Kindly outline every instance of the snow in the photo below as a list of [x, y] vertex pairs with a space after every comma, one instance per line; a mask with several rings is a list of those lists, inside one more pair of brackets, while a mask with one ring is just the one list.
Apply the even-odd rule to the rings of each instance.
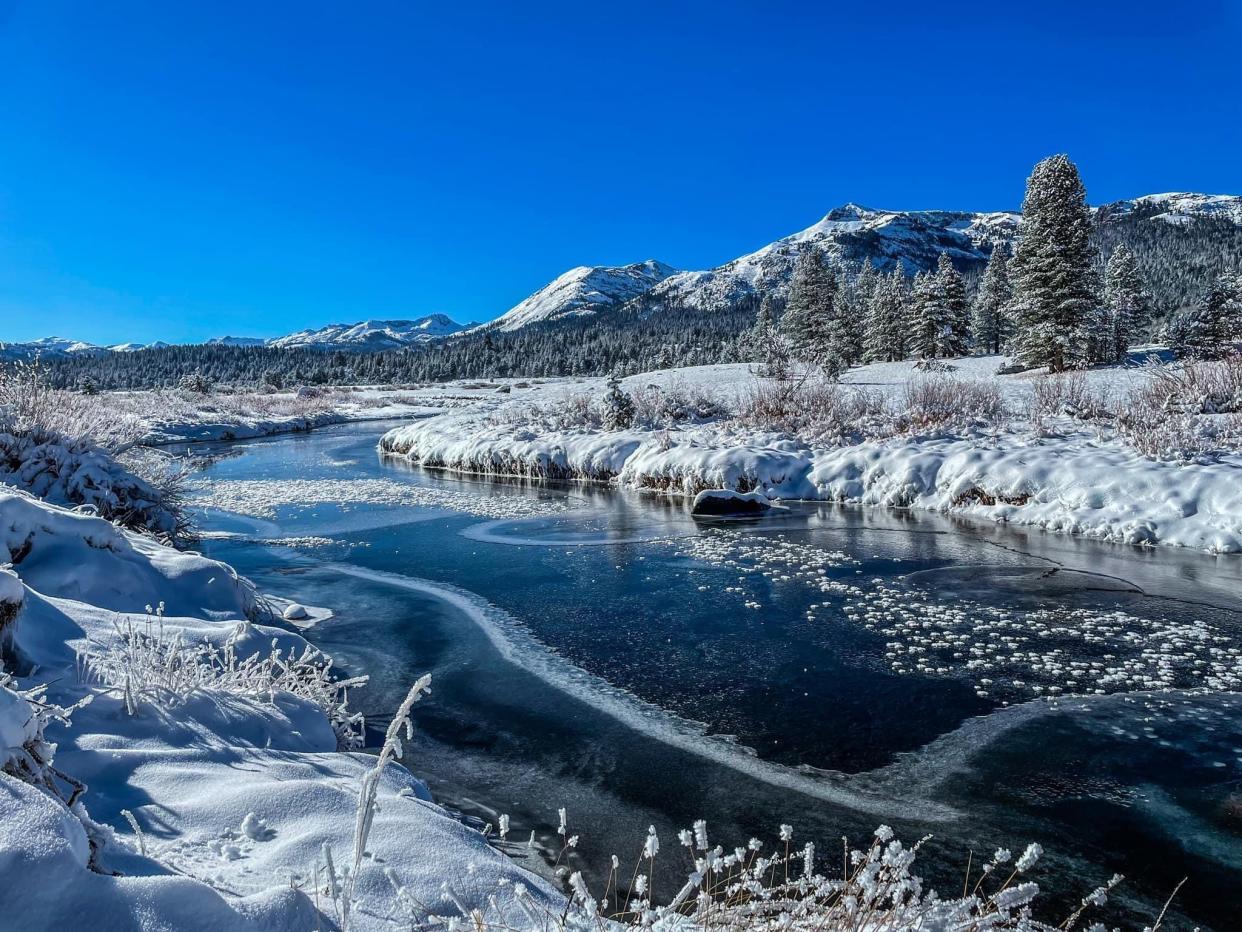
[[[901, 434], [842, 446], [840, 439], [820, 442], [723, 419], [656, 430], [547, 429], [520, 414], [536, 405], [558, 406], [570, 394], [600, 395], [605, 389], [604, 379], [576, 383], [548, 382], [521, 400], [484, 403], [389, 431], [380, 447], [426, 465], [469, 472], [607, 481], [625, 487], [692, 496], [706, 488], [757, 490], [774, 499], [826, 501], [949, 512], [1129, 544], [1164, 544], [1220, 553], [1242, 552], [1242, 457], [1225, 454], [1208, 463], [1179, 463], [1150, 460], [1095, 429], [1063, 417], [1052, 430], [1038, 429], [1017, 413], [1013, 423], [961, 436]], [[626, 378], [622, 385], [630, 393], [649, 385], [705, 388], [734, 404], [758, 385], [750, 366], [722, 365], [652, 372]], [[1030, 405], [1034, 373], [998, 376], [999, 356], [953, 360], [952, 378], [994, 384], [1009, 407], [1019, 413]], [[911, 362], [868, 365], [851, 370], [844, 381], [899, 405], [904, 390], [920, 375]], [[1091, 390], [1118, 394], [1150, 377], [1142, 367], [1099, 369], [1083, 375]]]
[[[0, 888], [6, 928], [77, 928], [85, 915], [99, 928], [304, 930], [328, 925], [315, 911], [312, 880], [326, 843], [342, 865], [350, 861], [360, 786], [375, 757], [337, 751], [334, 731], [318, 705], [284, 692], [258, 696], [205, 690], [158, 708], [143, 702], [131, 716], [122, 697], [83, 680], [75, 651], [117, 644], [126, 624], [150, 624], [189, 643], [232, 644], [240, 654], [305, 648], [300, 635], [246, 621], [262, 613], [255, 590], [224, 564], [160, 546], [93, 517], [64, 510], [20, 494], [0, 493], [0, 561], [15, 561], [14, 571], [0, 573], [5, 601], [19, 590], [26, 596], [16, 632], [16, 649], [35, 672], [22, 685], [47, 684], [47, 699], [66, 706], [91, 693], [95, 702], [74, 711], [70, 726], [55, 726], [56, 767], [89, 785], [76, 814], [47, 792], [7, 771], [0, 773]], [[444, 899], [443, 884], [468, 908], [486, 907], [489, 895], [511, 905], [512, 883], [523, 882], [538, 902], [556, 906], [558, 896], [432, 802], [425, 786], [399, 765], [385, 767], [378, 783], [378, 809], [360, 873], [353, 929], [393, 929], [395, 897], [382, 868], [388, 868], [415, 897], [445, 915], [457, 915], [457, 907]], [[0, 687], [0, 749], [19, 747], [34, 739], [29, 703], [10, 688]], [[102, 873], [90, 870], [91, 833]], [[136, 834], [124, 812], [128, 810], [142, 834]]]
[[567, 316], [593, 313], [599, 309], [621, 303], [647, 291], [654, 285], [674, 274], [676, 270], [655, 260], [620, 267], [595, 267], [581, 266], [569, 270], [490, 323], [477, 329], [494, 328], [504, 331], [516, 330], [531, 324]]
[[433, 314], [410, 320], [368, 320], [356, 323], [334, 324], [319, 328], [305, 330], [267, 341], [267, 345], [284, 348], [346, 349], [351, 350], [379, 350], [396, 348], [444, 337], [460, 331], [464, 327], [442, 314]]

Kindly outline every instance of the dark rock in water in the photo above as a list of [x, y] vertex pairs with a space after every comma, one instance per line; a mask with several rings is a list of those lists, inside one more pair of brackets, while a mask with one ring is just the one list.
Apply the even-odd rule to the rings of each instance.
[[767, 512], [772, 506], [767, 497], [757, 492], [741, 493], [724, 489], [718, 490], [704, 490], [695, 497], [691, 512], [692, 516], [737, 517], [753, 516]]

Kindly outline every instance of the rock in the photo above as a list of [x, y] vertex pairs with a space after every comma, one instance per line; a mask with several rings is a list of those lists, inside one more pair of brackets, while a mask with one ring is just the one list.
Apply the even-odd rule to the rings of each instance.
[[309, 619], [309, 613], [305, 607], [297, 603], [291, 603], [285, 607], [282, 613], [283, 619], [293, 621]]
[[705, 490], [696, 495], [691, 510], [692, 516], [740, 517], [757, 515], [767, 512], [772, 506], [766, 496], [757, 492], [742, 493], [724, 489]]

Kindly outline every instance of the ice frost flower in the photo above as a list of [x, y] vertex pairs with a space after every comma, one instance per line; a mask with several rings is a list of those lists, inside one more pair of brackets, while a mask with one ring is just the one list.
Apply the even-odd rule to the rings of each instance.
[[786, 824], [781, 824], [779, 832], [780, 834], [780, 840], [784, 842], [788, 842], [792, 840], [793, 834], [793, 826]]
[[653, 859], [659, 851], [659, 840], [654, 825], [650, 825], [649, 828], [643, 854], [646, 859]]
[[506, 814], [501, 814], [499, 817], [499, 834], [501, 839], [505, 839], [510, 829], [510, 817]]
[[691, 831], [686, 829], [681, 829], [678, 834], [678, 838], [681, 845], [688, 848], [692, 847], [693, 841], [693, 837]]
[[1015, 865], [1015, 869], [1019, 872], [1025, 872], [1034, 866], [1043, 853], [1042, 847], [1037, 843], [1031, 843], [1019, 858]]
[[707, 850], [708, 846], [707, 827], [706, 821], [701, 819], [695, 821], [693, 825], [696, 844], [700, 850]]

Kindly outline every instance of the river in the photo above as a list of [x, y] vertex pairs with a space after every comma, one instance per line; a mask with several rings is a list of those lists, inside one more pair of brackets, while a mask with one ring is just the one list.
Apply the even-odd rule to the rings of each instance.
[[415, 709], [418, 734], [403, 759], [443, 804], [479, 825], [511, 815], [510, 854], [546, 874], [560, 850], [557, 809], [563, 806], [579, 845], [560, 860], [598, 879], [614, 853], [631, 866], [650, 824], [665, 841], [655, 894], [674, 892], [687, 871], [675, 831], [706, 818], [713, 841], [737, 847], [753, 835], [771, 841], [785, 822], [832, 863], [842, 857], [842, 835], [863, 846], [882, 822], [910, 843], [928, 834], [917, 871], [947, 896], [998, 847], [1043, 846], [1041, 917], [1059, 920], [1115, 871], [1127, 875], [1102, 917], [1133, 928], [1151, 922], [1181, 879], [1187, 878], [1162, 928], [1242, 929], [1242, 558], [1131, 548], [935, 515], [802, 504], [744, 525], [695, 522], [683, 502], [595, 487], [466, 478], [416, 469], [375, 452], [383, 424], [364, 424], [220, 447], [201, 474], [211, 490], [203, 551], [230, 563], [265, 591], [334, 613], [303, 632], [348, 671], [372, 677], [354, 700], [378, 727], [419, 673], [433, 673], [433, 693]]

